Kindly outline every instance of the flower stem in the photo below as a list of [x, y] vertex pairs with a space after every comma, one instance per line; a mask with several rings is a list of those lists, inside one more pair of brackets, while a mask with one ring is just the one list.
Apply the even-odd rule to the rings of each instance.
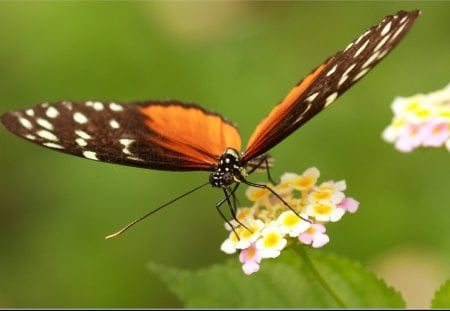
[[295, 251], [301, 256], [304, 262], [311, 272], [313, 273], [320, 284], [324, 289], [331, 297], [337, 304], [340, 308], [347, 308], [346, 304], [343, 301], [331, 287], [325, 280], [316, 268], [302, 245], [301, 247], [294, 247]]

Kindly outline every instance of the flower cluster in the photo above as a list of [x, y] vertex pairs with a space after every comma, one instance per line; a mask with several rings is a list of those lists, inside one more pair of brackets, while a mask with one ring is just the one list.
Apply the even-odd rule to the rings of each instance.
[[383, 132], [382, 136], [385, 141], [393, 143], [398, 150], [404, 152], [409, 152], [418, 147], [440, 147], [444, 145], [450, 152], [450, 84], [441, 90], [427, 94], [419, 94], [409, 97], [396, 97], [392, 104], [392, 108], [394, 115], [392, 122]]
[[339, 221], [346, 212], [354, 213], [358, 208], [359, 203], [352, 198], [346, 197], [343, 192], [346, 188], [345, 181], [329, 181], [317, 184], [320, 173], [317, 168], [309, 168], [301, 175], [290, 173], [285, 173], [277, 185], [267, 184], [270, 188], [278, 194], [289, 206], [285, 205], [282, 200], [265, 188], [249, 187], [246, 192], [247, 197], [254, 202], [252, 207], [237, 208], [236, 219], [224, 225], [229, 232], [229, 237], [221, 244], [221, 250], [229, 254], [240, 252], [239, 257], [244, 273], [249, 274], [258, 271], [261, 260], [265, 258], [274, 258], [280, 255], [282, 249], [294, 242], [310, 245], [314, 248], [321, 247], [329, 242], [329, 237], [326, 233], [325, 223]]

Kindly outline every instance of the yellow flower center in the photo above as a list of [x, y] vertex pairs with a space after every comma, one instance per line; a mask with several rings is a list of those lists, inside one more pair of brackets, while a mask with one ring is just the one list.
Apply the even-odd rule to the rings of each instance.
[[414, 127], [410, 129], [409, 136], [414, 137], [412, 136], [416, 136], [419, 132], [417, 127]]
[[247, 259], [252, 259], [255, 255], [256, 251], [254, 247], [250, 247], [252, 248], [249, 248], [247, 253], [246, 256], [247, 254]]
[[241, 231], [238, 227], [238, 229], [236, 229], [236, 235], [233, 231], [232, 234], [231, 233], [230, 238], [231, 242], [236, 243], [239, 241], [238, 236], [242, 235], [241, 234], [240, 230], [241, 232], [242, 230]]
[[325, 215], [330, 214], [331, 210], [332, 212], [332, 207], [330, 205], [322, 204], [318, 204], [320, 205], [316, 205], [314, 208], [316, 214]]
[[248, 229], [241, 227], [241, 229], [239, 233], [240, 238], [244, 239], [248, 239], [255, 233], [259, 231], [259, 229], [255, 224], [253, 225], [247, 226]]
[[264, 246], [268, 248], [274, 247], [274, 246], [278, 245], [280, 240], [280, 236], [279, 234], [275, 232], [272, 232], [268, 234], [264, 237]]
[[313, 186], [315, 184], [316, 180], [314, 177], [310, 176], [306, 176], [304, 177], [300, 177], [295, 180], [294, 184], [299, 187], [304, 188], [309, 188]]
[[309, 227], [306, 231], [306, 233], [310, 234], [314, 234], [316, 231], [316, 229], [315, 228], [311, 226], [312, 227]]
[[296, 225], [300, 220], [300, 219], [297, 215], [293, 214], [289, 214], [284, 218], [283, 223], [286, 227], [292, 227]]
[[449, 118], [450, 118], [450, 110], [443, 110], [439, 112], [438, 115], [442, 117]]
[[281, 190], [287, 189], [289, 186], [289, 181], [286, 181], [281, 183], [276, 187], [279, 188]]
[[[432, 133], [434, 134], [438, 134], [444, 131], [446, 131], [449, 129], [442, 129], [442, 127], [440, 126], [435, 126], [433, 129]], [[447, 126], [446, 126], [447, 128], [449, 127]]]
[[416, 110], [419, 106], [419, 102], [415, 101], [410, 103], [406, 106], [406, 110], [411, 111], [412, 111]]
[[393, 121], [392, 125], [395, 127], [399, 128], [403, 126], [404, 124], [405, 126], [406, 121], [403, 119], [398, 119], [394, 121]]
[[440, 126], [435, 126], [432, 131], [433, 134], [438, 134], [442, 132], [442, 130]]
[[241, 209], [236, 216], [237, 219], [241, 221], [247, 217], [247, 216], [250, 212], [251, 211], [247, 208], [245, 209]]
[[424, 117], [430, 116], [431, 113], [430, 112], [428, 109], [422, 109], [415, 111], [415, 114], [419, 117], [423, 118]]
[[269, 190], [265, 189], [259, 189], [259, 188], [252, 191], [253, 192], [249, 195], [249, 199], [253, 201], [256, 201], [265, 196], [269, 193]]
[[315, 192], [313, 195], [314, 199], [317, 201], [324, 200], [328, 200], [330, 199], [332, 194], [331, 191], [321, 191], [319, 192]]

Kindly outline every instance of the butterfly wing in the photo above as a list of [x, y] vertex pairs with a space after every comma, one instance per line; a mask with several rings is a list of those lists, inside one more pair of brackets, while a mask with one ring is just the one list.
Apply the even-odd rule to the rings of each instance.
[[249, 141], [242, 159], [244, 163], [266, 152], [273, 147], [330, 104], [369, 71], [397, 45], [408, 31], [421, 11], [416, 10], [409, 12], [401, 11], [392, 16], [387, 16], [377, 25], [372, 27], [347, 46], [345, 50], [339, 52], [312, 71], [308, 76], [297, 84], [289, 93], [256, 128]]
[[9, 131], [36, 144], [74, 155], [94, 160], [146, 168], [166, 170], [213, 170], [219, 158], [228, 146], [240, 150], [241, 144], [239, 132], [235, 126], [218, 115], [193, 104], [185, 104], [175, 101], [134, 103], [125, 105], [114, 102], [99, 102], [89, 101], [78, 103], [65, 101], [52, 104], [44, 103], [29, 109], [14, 111], [4, 114], [0, 120]]

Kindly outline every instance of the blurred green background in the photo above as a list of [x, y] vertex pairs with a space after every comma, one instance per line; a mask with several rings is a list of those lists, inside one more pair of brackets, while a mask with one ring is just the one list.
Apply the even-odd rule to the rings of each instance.
[[[45, 101], [95, 99], [125, 101], [152, 99], [177, 99], [196, 102], [208, 109], [219, 112], [239, 125], [244, 145], [257, 124], [292, 87], [313, 68], [388, 15], [400, 10], [420, 8], [423, 13], [403, 42], [372, 72], [334, 104], [271, 151], [276, 160], [273, 177], [287, 171], [300, 172], [316, 165], [322, 173], [321, 181], [346, 179], [348, 187], [347, 194], [362, 202], [359, 212], [327, 227], [332, 239], [325, 249], [361, 262], [389, 278], [406, 267], [406, 276], [391, 280], [434, 287], [450, 275], [450, 158], [447, 150], [420, 150], [403, 155], [381, 139], [381, 133], [391, 120], [390, 104], [395, 96], [406, 96], [440, 89], [449, 82], [450, 57], [450, 2], [438, 2], [88, 2], [0, 2], [0, 107], [2, 112], [30, 106]], [[190, 270], [220, 263], [229, 257], [218, 249], [226, 235], [222, 220], [213, 206], [223, 192], [207, 187], [177, 202], [138, 225], [119, 239], [106, 242], [103, 238], [135, 218], [207, 180], [208, 172], [183, 173], [146, 170], [90, 161], [45, 149], [18, 138], [0, 128], [0, 307], [182, 307], [180, 303], [145, 266], [149, 260]], [[266, 176], [255, 174], [250, 180], [263, 182]], [[425, 287], [418, 291], [431, 295]]]

